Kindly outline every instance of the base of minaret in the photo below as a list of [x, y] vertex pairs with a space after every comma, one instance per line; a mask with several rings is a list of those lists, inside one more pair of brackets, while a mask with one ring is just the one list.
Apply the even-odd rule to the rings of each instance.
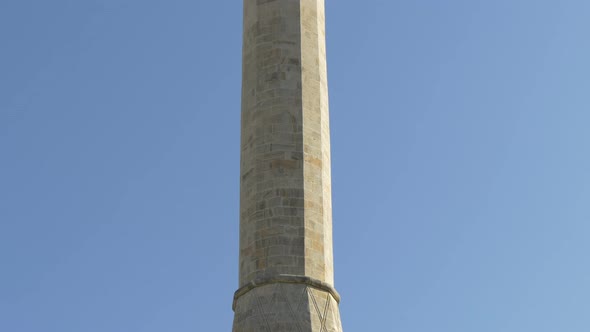
[[235, 315], [233, 325], [233, 332], [341, 332], [342, 330], [338, 306], [339, 296], [333, 288], [326, 284], [309, 278], [292, 276], [285, 278], [274, 278], [256, 282], [241, 288], [236, 293], [234, 304]]

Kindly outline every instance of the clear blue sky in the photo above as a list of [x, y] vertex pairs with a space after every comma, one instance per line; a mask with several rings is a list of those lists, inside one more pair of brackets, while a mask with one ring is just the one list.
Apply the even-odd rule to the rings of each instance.
[[[333, 159], [333, 192], [336, 286], [342, 295], [341, 312], [345, 331], [462, 332], [590, 332], [590, 2], [586, 0], [395, 1], [326, 0]], [[230, 304], [237, 285], [239, 147], [242, 1], [34, 0], [0, 0], [0, 332], [95, 332], [230, 331], [233, 315]]]

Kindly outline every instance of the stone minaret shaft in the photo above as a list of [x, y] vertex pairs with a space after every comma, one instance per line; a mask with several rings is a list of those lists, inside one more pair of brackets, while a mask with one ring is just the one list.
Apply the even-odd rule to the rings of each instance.
[[333, 267], [329, 119], [325, 43], [324, 0], [244, 0], [243, 63], [241, 140], [241, 173], [239, 287], [234, 296], [234, 332], [287, 331], [341, 331], [338, 303], [340, 297], [333, 287]]

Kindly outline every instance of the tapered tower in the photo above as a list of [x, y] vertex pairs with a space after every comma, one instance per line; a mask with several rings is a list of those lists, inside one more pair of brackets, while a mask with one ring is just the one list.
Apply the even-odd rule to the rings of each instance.
[[241, 137], [241, 166], [239, 287], [234, 296], [233, 308], [235, 313], [233, 332], [318, 331], [342, 331], [338, 305], [340, 297], [333, 287], [334, 279], [333, 267], [329, 120], [325, 41], [325, 19], [324, 0], [244, 0], [242, 108]]

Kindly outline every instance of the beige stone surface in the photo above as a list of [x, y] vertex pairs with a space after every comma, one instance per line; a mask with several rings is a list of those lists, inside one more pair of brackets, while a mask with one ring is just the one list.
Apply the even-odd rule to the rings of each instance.
[[254, 289], [243, 296], [240, 300], [235, 310], [234, 331], [249, 332], [273, 332], [277, 331], [286, 332], [320, 331], [331, 332], [341, 331], [338, 304], [329, 293], [304, 285], [295, 285], [278, 283]]
[[[240, 235], [239, 285], [243, 286], [257, 279], [278, 275], [293, 275], [306, 276], [334, 285], [333, 265], [329, 121], [325, 39], [324, 0], [244, 0], [244, 11], [241, 158]], [[331, 325], [339, 325], [338, 306], [330, 294], [304, 285], [290, 284], [255, 288], [237, 300], [234, 331], [264, 331], [262, 325], [255, 328], [262, 320], [248, 316], [256, 311], [251, 307], [252, 297], [267, 301], [280, 296], [270, 290], [284, 292], [286, 303], [292, 303], [297, 289], [307, 289], [306, 311], [313, 312], [312, 293], [321, 292], [333, 300], [326, 302], [319, 294], [315, 302], [330, 303], [338, 322]], [[270, 316], [284, 317], [284, 327], [270, 331], [289, 331], [297, 325], [303, 314], [294, 316], [280, 310]], [[339, 327], [334, 329], [318, 328], [313, 315], [307, 315], [313, 329], [296, 329], [292, 331], [341, 331]]]

